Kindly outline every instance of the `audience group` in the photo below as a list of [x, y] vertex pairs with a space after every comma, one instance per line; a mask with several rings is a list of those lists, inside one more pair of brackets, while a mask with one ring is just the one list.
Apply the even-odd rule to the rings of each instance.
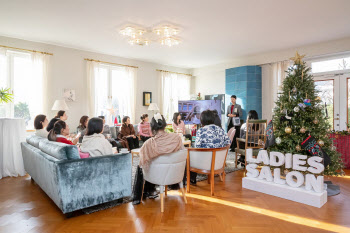
[[[177, 134], [181, 134], [191, 140], [191, 135], [186, 133], [184, 122], [179, 113], [174, 113], [172, 126], [175, 133], [170, 133], [164, 132], [167, 124], [163, 116], [159, 112], [153, 116], [150, 122], [147, 113], [140, 116], [141, 121], [138, 126], [138, 130], [140, 139], [144, 142], [140, 150], [140, 162], [135, 175], [135, 182], [133, 196], [133, 204], [139, 204], [141, 200], [143, 184], [144, 188], [143, 198], [153, 198], [157, 197], [155, 185], [147, 182], [143, 183], [142, 168], [147, 169], [150, 162], [155, 158], [162, 155], [175, 152], [184, 149], [182, 138]], [[34, 122], [37, 136], [47, 138], [51, 141], [74, 145], [80, 142], [80, 146], [79, 150], [84, 153], [88, 153], [90, 157], [94, 157], [119, 153], [113, 149], [116, 145], [115, 140], [110, 137], [111, 133], [109, 126], [105, 124], [105, 120], [103, 116], [90, 118], [87, 116], [81, 116], [77, 130], [77, 134], [74, 138], [70, 137], [70, 129], [66, 121], [68, 117], [65, 111], [59, 111], [55, 117], [49, 121], [45, 115], [37, 115]], [[194, 146], [198, 148], [218, 148], [225, 147], [231, 144], [229, 137], [221, 126], [221, 122], [220, 117], [217, 111], [205, 110], [200, 115], [200, 122], [202, 127], [198, 129], [195, 141]], [[136, 134], [134, 127], [130, 122], [130, 117], [126, 116], [122, 120], [122, 126], [118, 138], [122, 144], [130, 150], [139, 148], [139, 138]], [[257, 113], [253, 110], [248, 113], [247, 119], [258, 119]], [[191, 184], [196, 184], [196, 173], [190, 172], [190, 179]], [[244, 137], [246, 132], [246, 126], [243, 124], [241, 128], [241, 137]], [[239, 161], [244, 164], [244, 157]]]

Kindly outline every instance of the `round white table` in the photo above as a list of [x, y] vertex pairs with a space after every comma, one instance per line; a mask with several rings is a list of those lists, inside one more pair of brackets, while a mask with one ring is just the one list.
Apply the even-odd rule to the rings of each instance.
[[25, 123], [23, 119], [9, 118], [0, 118], [0, 178], [10, 176], [24, 176], [26, 173], [24, 169], [23, 159], [22, 155], [21, 146], [21, 142], [25, 142], [26, 132], [26, 128]]

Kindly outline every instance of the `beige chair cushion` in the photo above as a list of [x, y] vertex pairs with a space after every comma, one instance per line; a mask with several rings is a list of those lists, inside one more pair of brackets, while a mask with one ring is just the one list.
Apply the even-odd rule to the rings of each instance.
[[[200, 151], [190, 151], [190, 166], [193, 168], [205, 170], [211, 170], [212, 152]], [[222, 151], [217, 151], [216, 154], [214, 170], [217, 170], [223, 168], [227, 150], [220, 150]]]

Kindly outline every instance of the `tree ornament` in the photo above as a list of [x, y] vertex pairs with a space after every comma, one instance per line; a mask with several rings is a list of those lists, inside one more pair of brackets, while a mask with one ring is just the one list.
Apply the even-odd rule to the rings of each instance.
[[336, 151], [337, 148], [333, 145], [332, 145], [331, 149], [332, 151]]
[[300, 133], [305, 133], [306, 132], [306, 128], [302, 127], [301, 129], [300, 127]]
[[318, 95], [315, 100], [318, 101], [322, 100], [321, 99], [320, 95], [319, 97]]
[[300, 110], [300, 108], [298, 107], [294, 107], [294, 112], [299, 112]]
[[303, 101], [306, 106], [311, 106], [311, 100], [309, 99], [304, 99], [304, 101]]
[[319, 122], [319, 121], [316, 117], [313, 121], [314, 124], [318, 124]]
[[285, 131], [288, 135], [289, 134], [293, 131], [292, 130], [291, 128], [287, 126], [285, 129]]
[[275, 141], [278, 145], [279, 144], [282, 142], [280, 137], [277, 137]]
[[297, 88], [295, 87], [293, 87], [292, 92], [295, 93], [297, 92]]
[[318, 140], [317, 142], [321, 147], [324, 146], [324, 141], [322, 140]]
[[301, 146], [299, 145], [298, 145], [294, 148], [298, 151], [302, 150], [301, 149]]
[[302, 60], [305, 56], [306, 55], [301, 55], [297, 52], [296, 51], [295, 57], [289, 58], [294, 61], [295, 64], [299, 64], [299, 66], [302, 62]]

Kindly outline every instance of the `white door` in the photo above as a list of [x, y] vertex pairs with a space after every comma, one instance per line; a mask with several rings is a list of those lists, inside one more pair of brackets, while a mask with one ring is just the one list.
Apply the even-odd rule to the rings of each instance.
[[319, 76], [314, 76], [315, 86], [320, 91], [319, 96], [320, 96], [325, 107], [327, 107], [327, 111], [329, 122], [334, 130], [338, 131], [347, 129], [348, 116], [349, 102], [348, 97], [349, 87], [349, 79], [347, 74], [331, 74], [327, 75]]

